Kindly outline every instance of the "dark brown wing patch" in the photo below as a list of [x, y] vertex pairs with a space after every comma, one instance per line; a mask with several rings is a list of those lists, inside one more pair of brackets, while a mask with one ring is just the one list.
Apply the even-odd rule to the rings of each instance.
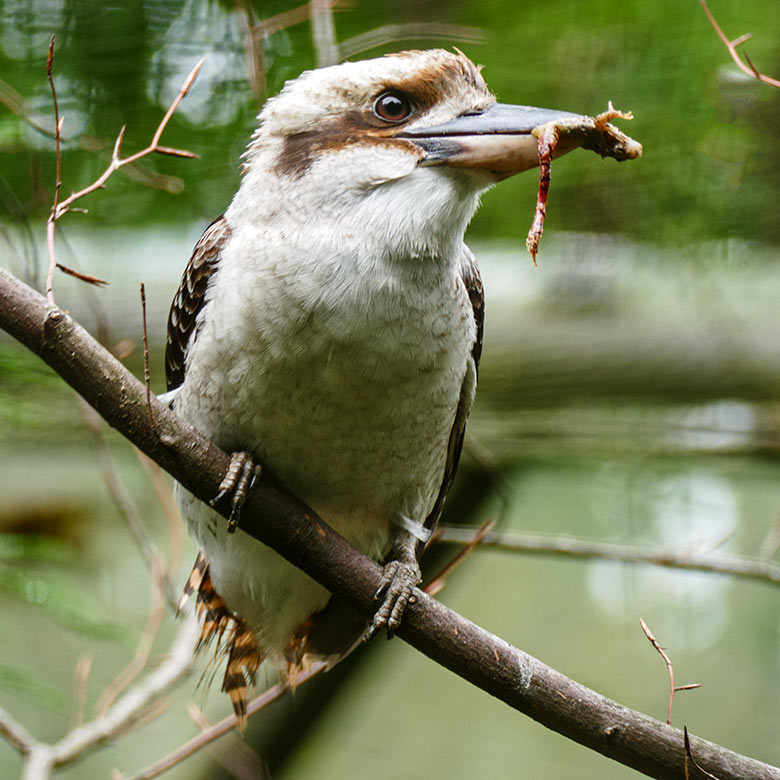
[[[430, 530], [434, 529], [443, 511], [444, 502], [453, 482], [461, 454], [466, 425], [475, 386], [482, 349], [485, 307], [483, 284], [478, 266], [474, 254], [465, 246], [461, 269], [461, 279], [468, 293], [476, 326], [476, 336], [472, 348], [473, 370], [468, 366], [464, 379], [460, 400], [453, 423], [448, 444], [447, 458], [442, 483], [433, 507], [425, 522], [425, 527]], [[418, 556], [423, 545], [418, 543]]]
[[480, 271], [473, 253], [465, 246], [462, 268], [462, 278], [471, 302], [476, 328], [476, 337], [472, 349], [472, 354], [475, 364], [475, 369], [478, 371], [482, 350], [484, 328], [485, 308], [484, 290]]
[[230, 237], [230, 228], [222, 215], [208, 227], [196, 245], [183, 274], [179, 288], [172, 303], [168, 321], [166, 354], [165, 355], [167, 391], [175, 389], [183, 383], [185, 374], [185, 357], [187, 346], [194, 338], [197, 316], [205, 304], [208, 285], [211, 278], [217, 269], [221, 249]]

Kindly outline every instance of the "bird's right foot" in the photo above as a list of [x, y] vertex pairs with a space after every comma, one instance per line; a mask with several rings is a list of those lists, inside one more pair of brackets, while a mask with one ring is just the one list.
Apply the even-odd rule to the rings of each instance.
[[250, 491], [261, 471], [261, 467], [256, 464], [251, 454], [244, 452], [234, 452], [231, 456], [231, 463], [219, 487], [219, 492], [209, 503], [214, 506], [227, 495], [231, 493], [231, 511], [228, 521], [227, 531], [232, 534], [237, 528], [240, 517], [241, 509]]

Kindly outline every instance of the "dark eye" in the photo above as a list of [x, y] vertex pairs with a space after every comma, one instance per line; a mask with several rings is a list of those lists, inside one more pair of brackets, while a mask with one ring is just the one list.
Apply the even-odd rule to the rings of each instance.
[[397, 92], [389, 91], [379, 96], [375, 101], [373, 106], [373, 110], [376, 116], [383, 120], [396, 123], [403, 121], [409, 117], [412, 112], [412, 108], [409, 99]]

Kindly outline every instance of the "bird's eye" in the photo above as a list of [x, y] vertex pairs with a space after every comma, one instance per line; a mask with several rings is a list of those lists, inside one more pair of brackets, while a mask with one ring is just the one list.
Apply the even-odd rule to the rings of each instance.
[[396, 123], [403, 121], [409, 117], [412, 112], [411, 104], [408, 98], [397, 92], [389, 91], [380, 95], [375, 101], [373, 106], [373, 110], [376, 116], [385, 121]]

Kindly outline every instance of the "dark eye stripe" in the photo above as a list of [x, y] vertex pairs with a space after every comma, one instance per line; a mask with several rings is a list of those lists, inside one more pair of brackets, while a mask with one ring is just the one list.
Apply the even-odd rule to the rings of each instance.
[[398, 123], [407, 119], [412, 114], [412, 107], [408, 98], [401, 93], [394, 91], [387, 91], [379, 96], [375, 101], [373, 107], [374, 114], [379, 118], [387, 122]]

